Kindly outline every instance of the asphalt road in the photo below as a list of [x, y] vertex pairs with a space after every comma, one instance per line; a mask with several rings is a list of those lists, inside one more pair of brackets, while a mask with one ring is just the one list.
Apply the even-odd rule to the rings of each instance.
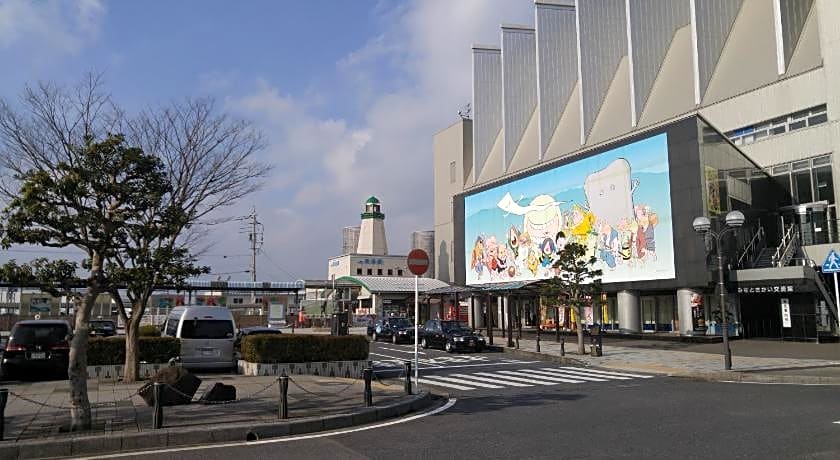
[[[321, 434], [290, 439], [267, 440], [261, 444], [240, 444], [140, 454], [128, 458], [195, 459], [262, 458], [316, 459], [477, 458], [811, 458], [840, 459], [840, 422], [840, 400], [837, 386], [762, 385], [700, 382], [664, 377], [645, 378], [593, 373], [585, 369], [561, 369], [559, 365], [545, 362], [516, 362], [499, 353], [453, 355], [423, 349], [420, 379], [451, 378], [437, 382], [470, 388], [466, 390], [425, 383], [434, 393], [451, 395], [450, 406], [436, 414], [403, 422], [362, 427], [346, 434]], [[390, 359], [399, 362], [410, 356], [411, 347], [376, 344], [371, 349], [380, 371]], [[577, 380], [573, 377], [611, 376], [571, 384], [558, 379]], [[509, 379], [531, 375], [531, 381]], [[481, 382], [493, 387], [478, 387]]]

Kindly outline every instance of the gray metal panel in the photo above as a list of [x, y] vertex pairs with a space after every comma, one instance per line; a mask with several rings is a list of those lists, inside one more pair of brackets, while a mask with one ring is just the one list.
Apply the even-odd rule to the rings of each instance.
[[783, 46], [785, 62], [786, 68], [790, 63], [790, 61], [797, 45], [808, 15], [813, 4], [813, 0], [778, 0], [780, 4]]
[[598, 114], [621, 59], [627, 54], [627, 41], [625, 7], [625, 0], [578, 0], [577, 8], [579, 31], [580, 66], [583, 133], [584, 138], [588, 135]]
[[502, 128], [502, 66], [501, 53], [499, 49], [473, 48], [473, 85], [474, 171], [476, 179], [484, 167], [495, 140]]
[[537, 95], [536, 48], [534, 30], [530, 29], [502, 27], [503, 92], [504, 114], [504, 169], [508, 167], [515, 153], [530, 119], [536, 107]]
[[695, 18], [697, 33], [699, 92], [702, 101], [733, 24], [744, 0], [695, 0]]
[[642, 113], [645, 105], [676, 31], [690, 23], [690, 5], [689, 0], [670, 0], [666, 2], [659, 0], [634, 0], [629, 2], [632, 54], [635, 111], [634, 118]]
[[562, 7], [537, 3], [536, 10], [538, 71], [540, 116], [540, 136], [541, 142], [540, 159], [544, 156], [550, 144], [551, 139], [564, 112], [577, 79], [577, 58], [575, 12], [574, 7]]

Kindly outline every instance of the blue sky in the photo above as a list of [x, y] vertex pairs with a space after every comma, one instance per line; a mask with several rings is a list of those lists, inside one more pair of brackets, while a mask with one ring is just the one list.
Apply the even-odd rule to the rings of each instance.
[[[117, 102], [131, 111], [189, 96], [213, 96], [226, 112], [253, 121], [267, 136], [269, 144], [262, 156], [277, 167], [260, 192], [242, 201], [230, 214], [243, 215], [254, 205], [266, 227], [264, 254], [258, 260], [258, 279], [326, 278], [327, 259], [340, 253], [341, 227], [358, 224], [363, 201], [372, 194], [382, 199], [391, 254], [407, 252], [411, 230], [432, 229], [432, 135], [457, 120], [457, 111], [470, 100], [470, 44], [499, 42], [500, 23], [533, 23], [532, 0], [485, 0], [347, 1], [333, 0], [224, 2], [189, 0], [170, 2], [0, 0], [0, 97], [13, 102], [25, 84], [46, 80], [71, 85], [89, 71], [104, 72], [107, 87]], [[246, 270], [248, 241], [234, 223], [211, 232], [205, 243], [210, 247], [203, 261], [219, 274]], [[17, 251], [4, 256], [25, 260], [37, 254]], [[250, 275], [233, 273], [233, 279], [248, 279]]]

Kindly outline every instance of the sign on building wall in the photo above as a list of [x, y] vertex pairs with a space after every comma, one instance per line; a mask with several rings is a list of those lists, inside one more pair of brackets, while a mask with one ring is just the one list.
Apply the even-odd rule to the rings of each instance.
[[603, 270], [603, 283], [675, 278], [667, 135], [664, 133], [526, 177], [465, 197], [465, 251], [467, 284], [475, 284], [542, 279], [554, 276], [552, 265], [559, 251], [570, 241], [586, 246], [588, 254], [597, 258], [597, 267]]
[[781, 298], [781, 308], [782, 324], [784, 328], [788, 328], [792, 327], [791, 322], [790, 306], [788, 298]]

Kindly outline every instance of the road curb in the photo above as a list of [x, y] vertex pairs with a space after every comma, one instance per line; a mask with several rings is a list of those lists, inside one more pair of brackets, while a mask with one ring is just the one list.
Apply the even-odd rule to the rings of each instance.
[[531, 359], [562, 364], [567, 364], [586, 365], [586, 363], [577, 359], [566, 356], [559, 356], [535, 352], [512, 348], [508, 348], [500, 347], [505, 354], [510, 354], [520, 358]]
[[0, 442], [0, 460], [65, 457], [106, 454], [169, 447], [183, 447], [192, 445], [264, 439], [283, 436], [312, 433], [356, 426], [397, 417], [424, 409], [433, 404], [432, 394], [426, 390], [418, 394], [404, 397], [398, 402], [386, 405], [360, 408], [354, 412], [263, 423], [234, 423], [196, 426], [187, 428], [167, 428], [141, 432], [86, 435], [45, 440]]

